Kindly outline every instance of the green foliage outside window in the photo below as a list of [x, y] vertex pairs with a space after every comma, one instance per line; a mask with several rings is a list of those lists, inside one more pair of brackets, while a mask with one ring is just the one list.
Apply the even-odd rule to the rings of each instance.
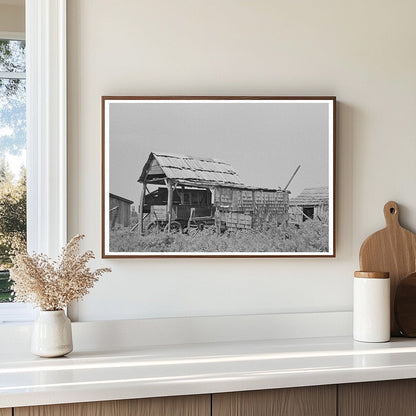
[[0, 72], [4, 73], [0, 80], [0, 302], [8, 302], [12, 300], [8, 269], [11, 265], [11, 258], [14, 248], [26, 243], [26, 175], [24, 158], [26, 143], [26, 81], [24, 77], [25, 69], [25, 42], [14, 40], [0, 40]]

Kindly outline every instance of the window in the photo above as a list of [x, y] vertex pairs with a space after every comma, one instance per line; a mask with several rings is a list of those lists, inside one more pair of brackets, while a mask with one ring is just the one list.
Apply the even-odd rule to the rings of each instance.
[[0, 303], [9, 302], [13, 299], [10, 289], [9, 274], [7, 270], [11, 265], [10, 255], [13, 247], [17, 244], [26, 244], [26, 70], [25, 41], [14, 39], [0, 39]]
[[33, 316], [33, 310], [31, 305], [19, 304], [11, 304], [12, 296], [9, 279], [10, 253], [12, 246], [17, 243], [26, 244], [26, 228], [27, 224], [26, 205], [26, 46], [22, 34], [6, 34], [0, 37], [0, 324], [6, 322], [29, 321]]

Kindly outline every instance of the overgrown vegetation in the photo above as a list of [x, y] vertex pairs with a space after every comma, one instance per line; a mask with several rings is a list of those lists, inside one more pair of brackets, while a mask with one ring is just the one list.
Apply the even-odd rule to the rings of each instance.
[[307, 220], [298, 227], [291, 225], [284, 227], [271, 227], [267, 229], [259, 230], [252, 229], [248, 230], [228, 231], [222, 234], [217, 234], [213, 228], [207, 228], [191, 236], [186, 234], [178, 233], [154, 232], [141, 237], [137, 232], [131, 232], [127, 228], [110, 231], [110, 251], [115, 252], [201, 252], [207, 253], [217, 252], [328, 252], [328, 225], [318, 220]]

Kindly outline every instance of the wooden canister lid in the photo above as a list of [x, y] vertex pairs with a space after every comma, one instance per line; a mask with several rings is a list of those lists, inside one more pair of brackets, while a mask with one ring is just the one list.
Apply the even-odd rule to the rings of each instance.
[[372, 272], [362, 271], [355, 271], [354, 273], [354, 277], [359, 278], [380, 278], [384, 279], [389, 278], [389, 272], [371, 271]]

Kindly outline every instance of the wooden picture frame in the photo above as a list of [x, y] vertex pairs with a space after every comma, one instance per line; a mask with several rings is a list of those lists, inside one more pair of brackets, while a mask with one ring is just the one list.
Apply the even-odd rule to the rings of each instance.
[[102, 258], [168, 257], [335, 257], [335, 193], [336, 97], [329, 96], [102, 96]]

